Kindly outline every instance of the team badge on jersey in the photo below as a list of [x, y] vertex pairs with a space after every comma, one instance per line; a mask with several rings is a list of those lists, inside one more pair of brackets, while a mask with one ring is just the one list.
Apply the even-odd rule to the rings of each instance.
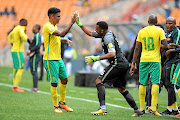
[[52, 77], [52, 80], [55, 81], [55, 77]]
[[53, 28], [54, 27], [50, 26], [48, 27], [51, 32], [53, 29]]
[[110, 43], [108, 44], [109, 48], [112, 48], [113, 47], [112, 43]]
[[24, 30], [23, 29], [19, 30], [22, 32], [20, 33], [24, 33]]

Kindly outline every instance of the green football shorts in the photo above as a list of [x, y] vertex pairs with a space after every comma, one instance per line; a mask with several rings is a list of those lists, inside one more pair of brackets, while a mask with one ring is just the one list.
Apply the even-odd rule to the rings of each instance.
[[146, 86], [148, 82], [149, 78], [150, 79], [152, 84], [159, 84], [161, 79], [161, 70], [162, 72], [161, 63], [159, 62], [141, 62], [139, 66], [139, 81], [141, 84]]
[[59, 79], [63, 79], [67, 78], [67, 75], [65, 66], [63, 61], [62, 59], [60, 60], [43, 60], [43, 63], [48, 75], [48, 78], [49, 82], [54, 83], [58, 83], [58, 79], [61, 78]]
[[15, 69], [24, 68], [24, 59], [23, 52], [11, 52], [13, 63], [13, 65]]
[[179, 88], [180, 86], [180, 75], [179, 77], [180, 71], [180, 63], [178, 63], [178, 65], [176, 67], [173, 77], [172, 83], [178, 86]]

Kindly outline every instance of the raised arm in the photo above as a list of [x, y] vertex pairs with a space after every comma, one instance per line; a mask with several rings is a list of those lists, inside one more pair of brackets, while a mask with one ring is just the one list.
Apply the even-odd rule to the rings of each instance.
[[85, 32], [88, 36], [92, 36], [92, 31], [91, 31], [88, 29], [83, 25], [79, 27], [84, 31], [84, 34]]
[[76, 23], [84, 32], [85, 33], [89, 36], [92, 36], [92, 31], [91, 31], [88, 29], [83, 25], [82, 24], [80, 20], [79, 14], [76, 10], [76, 14], [78, 14], [78, 16], [76, 22]]
[[59, 37], [64, 37], [69, 31], [73, 25], [75, 23], [70, 23], [63, 31], [57, 30], [54, 31], [52, 35], [61, 36]]
[[61, 36], [59, 37], [64, 37], [69, 31], [75, 22], [77, 18], [77, 14], [75, 12], [72, 16], [71, 22], [69, 24], [63, 31], [55, 30], [52, 35]]

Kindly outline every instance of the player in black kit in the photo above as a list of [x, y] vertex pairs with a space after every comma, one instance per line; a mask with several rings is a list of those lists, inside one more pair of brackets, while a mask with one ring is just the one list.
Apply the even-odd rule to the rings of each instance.
[[108, 30], [108, 25], [106, 22], [102, 21], [98, 22], [96, 25], [96, 30], [92, 32], [93, 31], [88, 30], [80, 21], [80, 20], [79, 16], [76, 22], [79, 27], [88, 35], [92, 37], [98, 38], [102, 38], [102, 45], [105, 55], [101, 56], [89, 56], [85, 57], [85, 62], [88, 64], [90, 64], [99, 60], [108, 59], [110, 65], [104, 69], [104, 70], [99, 76], [96, 80], [96, 84], [100, 107], [97, 111], [93, 112], [91, 112], [92, 115], [107, 114], [107, 112], [105, 104], [105, 90], [104, 83], [107, 83], [108, 85], [112, 85], [118, 89], [119, 91], [124, 97], [128, 103], [134, 110], [134, 115], [131, 116], [138, 116], [143, 114], [138, 108], [132, 96], [125, 87], [126, 83], [126, 76], [128, 69], [128, 62], [121, 52], [121, 48], [119, 47], [117, 38], [115, 36], [112, 31]]

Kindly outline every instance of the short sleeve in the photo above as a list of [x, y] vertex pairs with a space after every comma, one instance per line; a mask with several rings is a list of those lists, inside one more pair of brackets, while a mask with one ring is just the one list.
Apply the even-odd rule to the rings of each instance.
[[108, 52], [115, 52], [114, 40], [113, 36], [109, 35], [107, 36], [105, 36], [104, 39], [104, 44], [106, 44], [108, 49]]
[[141, 42], [141, 30], [138, 34], [138, 36], [136, 40], [136, 41]]
[[93, 37], [97, 38], [101, 38], [101, 36], [96, 33], [98, 32], [94, 31], [93, 30], [92, 35]]
[[51, 33], [49, 34], [54, 34], [52, 33], [56, 30], [55, 27], [54, 27], [51, 25], [46, 25], [45, 28], [46, 32]]
[[161, 29], [160, 32], [160, 40], [162, 40], [166, 39], [164, 31]]
[[19, 34], [21, 38], [21, 40], [26, 41], [27, 41], [28, 38], [26, 34], [25, 33], [23, 28], [21, 28], [19, 32]]

